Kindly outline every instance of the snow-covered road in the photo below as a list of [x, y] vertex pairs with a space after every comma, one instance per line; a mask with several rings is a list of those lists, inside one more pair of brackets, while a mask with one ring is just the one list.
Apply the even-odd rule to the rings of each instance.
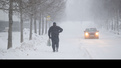
[[[121, 41], [121, 35], [117, 35], [106, 31], [107, 30], [102, 29], [99, 29], [99, 35], [100, 33], [99, 37], [101, 38], [97, 39], [84, 39], [84, 32], [83, 32], [86, 27], [93, 27], [96, 25], [92, 24], [88, 23], [90, 22], [85, 23], [87, 22], [84, 23], [76, 22], [76, 25], [71, 23], [70, 27], [66, 28], [66, 26], [64, 26], [65, 30], [65, 33], [64, 31], [63, 36], [61, 36], [63, 40], [61, 44], [63, 45], [66, 43], [68, 45], [66, 45], [69, 50], [70, 48], [69, 49], [70, 45], [72, 47], [77, 47], [76, 49], [72, 48], [72, 51], [75, 51], [76, 50], [78, 54], [79, 55], [81, 56], [80, 59], [84, 59], [82, 58], [87, 59], [121, 59], [121, 44], [120, 39]], [[76, 55], [76, 53], [73, 53], [73, 55]], [[79, 52], [80, 49], [80, 54]], [[74, 27], [75, 26], [77, 27]], [[64, 44], [63, 43], [64, 41]]]
[[121, 59], [121, 41], [120, 43], [121, 37], [116, 35], [115, 35], [108, 32], [102, 31], [100, 31], [100, 39], [81, 39], [80, 42], [80, 46], [84, 48], [88, 51], [92, 58], [97, 59]]
[[99, 30], [100, 38], [98, 39], [84, 39], [84, 29], [87, 27], [92, 27], [97, 26], [93, 24], [88, 22], [89, 23], [83, 22], [66, 22], [64, 23], [59, 24], [63, 29], [64, 30], [60, 35], [60, 43], [59, 52], [53, 53], [52, 51], [52, 47], [48, 46], [47, 45], [48, 36], [46, 35], [42, 36], [36, 35], [38, 34], [33, 34], [33, 40], [29, 41], [29, 32], [28, 30], [24, 30], [24, 41], [21, 45], [20, 42], [20, 33], [18, 32], [13, 32], [13, 48], [8, 50], [6, 50], [7, 46], [7, 33], [0, 33], [0, 59], [78, 59], [76, 60], [81, 59], [121, 59], [121, 44], [120, 39], [121, 41], [121, 35], [117, 35], [106, 31], [106, 30], [101, 29], [97, 29]]

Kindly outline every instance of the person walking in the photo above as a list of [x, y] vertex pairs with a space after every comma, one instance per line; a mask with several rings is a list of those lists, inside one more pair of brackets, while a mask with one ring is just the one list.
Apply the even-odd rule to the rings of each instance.
[[59, 44], [59, 33], [60, 33], [64, 30], [62, 28], [56, 25], [56, 22], [53, 22], [53, 26], [50, 27], [48, 31], [48, 35], [49, 37], [52, 41], [52, 46], [53, 52], [58, 52]]

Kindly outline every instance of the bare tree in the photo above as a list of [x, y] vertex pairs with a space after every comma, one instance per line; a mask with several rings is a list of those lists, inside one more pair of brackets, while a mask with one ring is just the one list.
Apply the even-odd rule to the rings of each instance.
[[[43, 17], [48, 18], [46, 17], [49, 16], [51, 17], [51, 22], [60, 20], [62, 20], [60, 19], [64, 17], [61, 17], [65, 12], [64, 13], [66, 5], [66, 0], [47, 0], [47, 2], [43, 3], [41, 8], [44, 10], [42, 10], [43, 14], [42, 12], [43, 16]], [[42, 30], [42, 34], [44, 30], [45, 34], [47, 33], [48, 26], [46, 26], [50, 24], [50, 21], [48, 24], [47, 20], [46, 18], [46, 22], [44, 24], [43, 22]], [[60, 18], [59, 19], [59, 17], [60, 17]]]
[[45, 34], [47, 33], [47, 27], [48, 23], [44, 21], [46, 20], [44, 18], [48, 17], [46, 16], [51, 16], [51, 21], [53, 20], [57, 20], [57, 16], [58, 17], [61, 15], [57, 15], [62, 11], [63, 8], [61, 7], [65, 6], [64, 4], [65, 0], [0, 0], [0, 9], [3, 10], [10, 12], [8, 13], [9, 15], [8, 14], [9, 18], [9, 24], [8, 39], [8, 49], [12, 47], [12, 31], [13, 17], [12, 19], [13, 14], [17, 12], [20, 13], [20, 17], [21, 29], [21, 37], [20, 42], [22, 43], [24, 41], [23, 36], [23, 29], [24, 21], [25, 19], [29, 19], [30, 21], [30, 36], [29, 38], [31, 41], [32, 37], [32, 29], [33, 19], [34, 21], [34, 28], [36, 34], [37, 32], [37, 25], [36, 27], [37, 23], [36, 25], [37, 21], [36, 23], [37, 20], [40, 21], [39, 24], [39, 35], [46, 33]]
[[20, 17], [21, 29], [21, 44], [23, 41], [23, 15], [22, 4], [22, 0], [19, 0], [19, 5]]
[[[89, 11], [94, 21], [95, 19], [96, 23], [97, 24], [101, 24], [99, 23], [103, 24], [103, 25], [106, 29], [115, 31], [117, 35], [118, 33], [119, 35], [119, 28], [120, 30], [119, 26], [120, 27], [119, 23], [120, 25], [120, 21], [121, 17], [120, 19], [121, 13], [121, 7], [120, 9], [121, 5], [121, 0], [92, 0], [90, 3], [90, 9], [93, 9]], [[98, 19], [100, 21], [104, 21], [102, 22], [97, 23]]]
[[13, 17], [13, 0], [9, 0], [10, 4], [9, 5], [9, 25], [8, 38], [8, 45], [7, 49], [11, 48], [12, 46], [12, 30], [13, 20], [12, 15]]

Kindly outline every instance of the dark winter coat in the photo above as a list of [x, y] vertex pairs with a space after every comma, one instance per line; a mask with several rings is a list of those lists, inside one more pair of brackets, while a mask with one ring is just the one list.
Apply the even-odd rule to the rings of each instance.
[[63, 31], [63, 29], [61, 27], [57, 26], [51, 26], [48, 31], [48, 34], [49, 38], [54, 39], [59, 38], [59, 33]]

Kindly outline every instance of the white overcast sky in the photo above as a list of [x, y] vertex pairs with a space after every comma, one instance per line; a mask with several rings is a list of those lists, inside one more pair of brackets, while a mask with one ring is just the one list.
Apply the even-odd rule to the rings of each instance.
[[92, 1], [88, 0], [68, 0], [67, 3], [67, 10], [66, 8], [67, 12], [68, 13], [66, 13], [68, 18], [67, 19], [71, 20], [78, 21], [90, 18], [90, 6]]

